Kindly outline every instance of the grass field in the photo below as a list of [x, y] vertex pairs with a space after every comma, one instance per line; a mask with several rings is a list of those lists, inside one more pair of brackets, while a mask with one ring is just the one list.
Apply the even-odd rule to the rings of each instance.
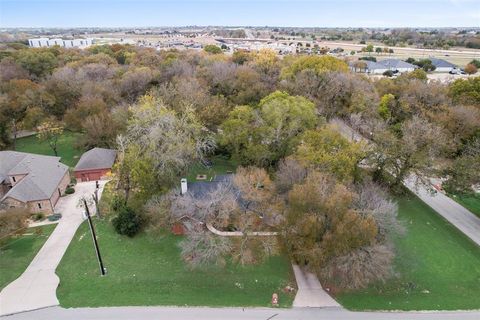
[[14, 280], [23, 273], [55, 228], [56, 224], [32, 228], [26, 230], [24, 235], [12, 237], [4, 242], [0, 243], [0, 290]]
[[476, 193], [478, 194], [472, 195], [450, 195], [450, 197], [466, 208], [479, 217], [480, 217], [480, 194]]
[[[61, 158], [61, 162], [71, 167], [75, 166], [83, 152], [75, 147], [78, 141], [82, 134], [65, 131], [63, 135], [59, 138], [58, 143], [58, 154]], [[35, 136], [28, 136], [30, 137], [18, 138], [16, 145], [16, 151], [26, 152], [45, 155], [55, 156], [53, 151], [46, 141], [41, 141]]]
[[399, 215], [407, 228], [407, 234], [396, 241], [397, 254], [395, 264], [399, 277], [389, 281], [385, 284], [377, 284], [365, 290], [349, 293], [345, 293], [338, 296], [340, 302], [349, 309], [362, 310], [445, 310], [468, 309], [480, 309], [480, 248], [472, 242], [415, 196], [409, 195], [399, 199]]
[[71, 243], [57, 270], [60, 280], [60, 285], [56, 292], [62, 307], [86, 307], [134, 305], [223, 306], [269, 306], [272, 294], [277, 291], [280, 296], [280, 304], [284, 307], [291, 306], [293, 295], [281, 293], [281, 288], [294, 282], [290, 263], [286, 258], [279, 256], [271, 258], [261, 265], [244, 267], [229, 265], [225, 268], [213, 268], [205, 270], [190, 270], [182, 260], [178, 246], [181, 237], [170, 235], [159, 235], [141, 234], [132, 239], [117, 235], [108, 222], [95, 219], [101, 251], [108, 274], [104, 277], [100, 276], [94, 251], [87, 224], [82, 224]]
[[196, 181], [200, 181], [196, 179], [198, 175], [206, 175], [208, 178], [202, 181], [208, 181], [213, 178], [217, 175], [221, 175], [230, 172], [235, 172], [238, 165], [237, 161], [230, 159], [226, 159], [220, 156], [216, 156], [211, 159], [213, 165], [210, 169], [206, 168], [203, 164], [199, 163], [193, 165], [189, 170], [187, 174], [187, 180], [191, 182]]

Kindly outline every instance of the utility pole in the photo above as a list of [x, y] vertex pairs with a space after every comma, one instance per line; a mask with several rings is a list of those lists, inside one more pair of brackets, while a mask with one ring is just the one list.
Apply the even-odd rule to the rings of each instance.
[[91, 218], [88, 206], [86, 200], [87, 199], [83, 199], [84, 205], [86, 212], [86, 214], [88, 221], [92, 237], [96, 253], [100, 269], [101, 275], [104, 276], [105, 274], [105, 270], [101, 256], [94, 228]]

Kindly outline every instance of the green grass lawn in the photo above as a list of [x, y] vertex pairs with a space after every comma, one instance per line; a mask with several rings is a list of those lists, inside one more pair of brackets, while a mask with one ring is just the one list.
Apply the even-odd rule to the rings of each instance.
[[237, 161], [233, 159], [226, 159], [221, 156], [216, 156], [211, 158], [213, 165], [210, 169], [206, 168], [203, 164], [199, 163], [195, 164], [189, 168], [187, 175], [187, 180], [191, 182], [200, 181], [196, 179], [197, 175], [203, 175], [201, 174], [207, 175], [207, 179], [202, 181], [209, 181], [217, 175], [221, 175], [230, 172], [235, 172], [238, 165]]
[[[81, 135], [80, 133], [76, 133], [65, 131], [63, 135], [59, 138], [58, 143], [58, 154], [61, 158], [61, 162], [71, 167], [74, 167], [78, 161], [83, 151], [75, 148], [76, 145]], [[53, 151], [46, 141], [41, 141], [35, 136], [26, 137], [17, 139], [16, 146], [16, 151], [32, 153], [46, 155], [55, 156]]]
[[469, 210], [476, 215], [480, 217], [480, 194], [476, 193], [478, 194], [470, 195], [449, 195], [449, 196], [467, 209]]
[[56, 224], [32, 228], [26, 230], [24, 235], [14, 236], [0, 244], [0, 290], [14, 280], [23, 273], [50, 235], [56, 226]]
[[399, 277], [389, 281], [385, 284], [377, 284], [367, 289], [338, 295], [339, 300], [346, 308], [360, 310], [448, 310], [463, 309], [480, 309], [480, 248], [467, 238], [454, 227], [438, 215], [429, 207], [415, 196], [410, 195], [399, 198], [399, 216], [407, 228], [407, 234], [396, 241], [397, 254], [395, 264]]
[[261, 265], [243, 267], [236, 265], [229, 265], [225, 268], [212, 268], [205, 270], [190, 270], [182, 260], [178, 246], [181, 237], [168, 234], [163, 235], [141, 234], [132, 239], [116, 234], [108, 222], [95, 219], [101, 251], [108, 274], [104, 277], [100, 276], [93, 246], [86, 222], [81, 225], [56, 271], [60, 278], [60, 285], [56, 292], [62, 307], [88, 307], [134, 305], [223, 306], [269, 306], [273, 292], [279, 293], [281, 306], [291, 306], [293, 295], [281, 293], [281, 288], [294, 283], [290, 262], [282, 256], [272, 257]]

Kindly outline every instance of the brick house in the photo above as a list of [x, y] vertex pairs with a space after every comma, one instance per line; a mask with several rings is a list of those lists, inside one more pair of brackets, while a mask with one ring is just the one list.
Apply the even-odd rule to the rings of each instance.
[[74, 174], [77, 181], [94, 181], [99, 180], [103, 177], [110, 173], [116, 158], [116, 151], [111, 149], [98, 148], [94, 148], [82, 154], [82, 155], [74, 169]]
[[5, 205], [11, 207], [28, 207], [32, 213], [41, 212], [49, 214], [54, 213], [54, 208], [58, 200], [63, 193], [70, 182], [70, 178], [68, 167], [60, 162], [60, 157], [46, 156], [13, 151], [0, 151], [0, 202]]

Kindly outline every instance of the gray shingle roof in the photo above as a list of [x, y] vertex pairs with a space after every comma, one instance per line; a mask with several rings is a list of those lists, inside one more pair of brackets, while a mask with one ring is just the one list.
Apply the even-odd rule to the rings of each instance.
[[190, 192], [194, 197], [198, 199], [206, 197], [208, 194], [218, 188], [219, 184], [225, 182], [231, 182], [234, 175], [217, 175], [213, 181], [205, 181], [187, 182], [188, 188], [188, 192]]
[[458, 67], [454, 64], [442, 59], [434, 58], [428, 58], [436, 68], [455, 68]]
[[82, 155], [74, 170], [76, 171], [80, 170], [95, 169], [103, 169], [110, 168], [113, 166], [116, 156], [116, 150], [100, 148], [93, 148]]
[[0, 154], [0, 183], [7, 179], [8, 173], [11, 169], [19, 163], [19, 162], [28, 154], [19, 152], [11, 151], [1, 151]]
[[[356, 62], [364, 62], [366, 66], [366, 69], [371, 71], [372, 70], [380, 70], [389, 69], [383, 65], [373, 61], [365, 60], [359, 60]], [[350, 65], [351, 67], [355, 67], [354, 63], [351, 63]]]
[[401, 68], [416, 68], [416, 66], [414, 65], [398, 59], [386, 59], [384, 60], [378, 62], [378, 63], [388, 68], [392, 68], [396, 69]]
[[60, 182], [68, 170], [67, 166], [59, 162], [60, 157], [56, 157], [40, 155], [11, 151], [0, 151], [0, 175], [6, 178], [9, 175], [26, 175], [7, 192], [1, 200], [10, 197], [25, 202], [39, 200], [49, 199], [56, 190]]

